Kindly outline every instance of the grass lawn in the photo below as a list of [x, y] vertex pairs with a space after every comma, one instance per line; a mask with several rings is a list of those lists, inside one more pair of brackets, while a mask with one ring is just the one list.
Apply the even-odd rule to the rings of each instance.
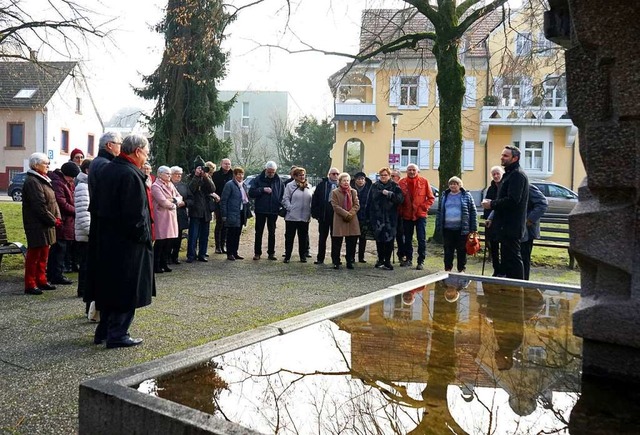
[[[572, 270], [568, 268], [569, 260], [568, 251], [561, 249], [534, 247], [532, 255], [532, 269], [531, 280], [575, 284], [579, 284], [579, 268]], [[23, 228], [20, 202], [0, 202], [0, 210], [3, 214], [9, 241], [16, 241], [26, 245], [26, 240]], [[425, 266], [426, 271], [438, 271], [443, 270], [442, 260], [443, 256], [443, 249], [441, 245], [428, 241], [428, 256]], [[24, 266], [23, 258], [18, 255], [5, 255], [1, 266], [3, 271], [13, 271], [22, 270]], [[469, 258], [467, 268], [467, 273], [482, 274], [483, 257], [481, 251], [478, 256]], [[247, 227], [243, 232], [242, 240], [246, 242], [248, 240], [253, 241], [253, 234], [254, 219], [250, 219]], [[435, 223], [435, 216], [430, 216], [427, 222], [427, 238], [430, 239], [433, 235]], [[489, 259], [485, 263], [485, 275], [492, 275], [492, 268]], [[375, 246], [374, 242], [368, 241], [368, 252]], [[314, 232], [311, 237], [313, 250], [316, 236]]]

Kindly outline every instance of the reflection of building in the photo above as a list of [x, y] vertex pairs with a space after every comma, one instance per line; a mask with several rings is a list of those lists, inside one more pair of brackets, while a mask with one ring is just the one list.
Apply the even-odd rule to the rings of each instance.
[[[394, 385], [406, 382], [427, 384], [422, 395], [433, 399], [422, 404], [431, 414], [440, 413], [446, 417], [447, 411], [432, 405], [446, 399], [447, 386], [459, 386], [467, 403], [479, 399], [473, 393], [477, 388], [502, 389], [509, 395], [509, 406], [518, 415], [528, 415], [538, 408], [538, 401], [550, 401], [553, 392], [575, 392], [579, 390], [580, 356], [581, 341], [572, 334], [570, 317], [580, 295], [547, 291], [542, 293], [537, 290], [505, 287], [498, 288], [472, 281], [455, 304], [446, 302], [443, 296], [449, 286], [439, 283], [416, 291], [414, 303], [400, 295], [374, 304], [353, 316], [346, 316], [336, 321], [340, 327], [351, 334], [351, 364], [354, 375]], [[501, 344], [510, 347], [514, 366], [505, 370], [498, 370], [495, 354]], [[439, 397], [437, 391], [443, 392]]]
[[0, 188], [5, 189], [13, 175], [28, 169], [28, 157], [35, 152], [42, 152], [48, 155], [53, 170], [69, 160], [69, 152], [76, 148], [81, 149], [87, 158], [97, 155], [98, 140], [103, 130], [100, 118], [92, 103], [88, 87], [83, 74], [76, 62], [0, 62], [0, 144]]
[[[487, 184], [489, 167], [499, 163], [501, 148], [509, 144], [519, 146], [523, 153], [522, 164], [530, 177], [551, 180], [575, 189], [585, 174], [576, 146], [577, 131], [567, 114], [563, 58], [559, 50], [543, 37], [539, 19], [532, 19], [521, 12], [509, 18], [509, 25], [497, 26], [502, 18], [502, 11], [497, 11], [469, 29], [460, 46], [460, 59], [466, 70], [466, 92], [462, 109], [463, 129], [462, 169], [465, 187], [478, 190]], [[389, 164], [389, 153], [399, 154], [399, 169], [404, 170], [409, 163], [416, 163], [425, 177], [437, 180], [440, 157], [439, 126], [439, 98], [436, 82], [437, 70], [430, 43], [421, 42], [415, 51], [407, 49], [361, 63], [352, 64], [335, 73], [329, 80], [335, 99], [336, 142], [332, 151], [332, 165], [342, 168], [351, 167], [355, 158], [364, 172], [371, 174]], [[429, 31], [431, 25], [421, 13], [409, 17], [397, 10], [364, 10], [359, 48], [377, 46], [381, 43], [371, 38], [379, 38], [384, 42], [399, 36], [398, 32], [408, 33]], [[393, 144], [389, 112], [401, 113]]]
[[231, 141], [236, 158], [232, 160], [234, 164], [240, 161], [243, 165], [247, 161], [257, 159], [263, 164], [267, 160], [277, 160], [277, 152], [275, 140], [277, 129], [287, 126], [287, 121], [289, 106], [289, 93], [281, 91], [220, 91], [218, 96], [221, 101], [228, 101], [236, 95], [236, 102], [230, 110], [227, 118], [222, 126], [216, 127], [216, 136], [221, 139]]

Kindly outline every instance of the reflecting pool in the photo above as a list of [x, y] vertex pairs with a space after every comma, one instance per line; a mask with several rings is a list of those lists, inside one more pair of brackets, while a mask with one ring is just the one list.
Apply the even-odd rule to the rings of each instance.
[[466, 279], [465, 275], [452, 275], [446, 279], [402, 293], [334, 318], [212, 358], [208, 363], [192, 370], [146, 381], [137, 386], [138, 390], [192, 407], [259, 432], [289, 434], [355, 433], [360, 434], [425, 433], [512, 434], [569, 433], [569, 419], [581, 392], [581, 340], [572, 334], [571, 313], [581, 297], [577, 293], [542, 288], [526, 288]]

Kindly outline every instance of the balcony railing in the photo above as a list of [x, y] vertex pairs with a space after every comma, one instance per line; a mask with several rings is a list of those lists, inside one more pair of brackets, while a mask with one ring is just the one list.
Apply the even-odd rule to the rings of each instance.
[[522, 107], [516, 106], [512, 107], [506, 106], [484, 106], [481, 111], [481, 122], [493, 125], [533, 125], [556, 126], [567, 127], [572, 125], [572, 121], [568, 116], [566, 107], [558, 107], [526, 106]]
[[336, 103], [335, 108], [335, 115], [370, 115], [376, 116], [376, 105], [372, 103]]

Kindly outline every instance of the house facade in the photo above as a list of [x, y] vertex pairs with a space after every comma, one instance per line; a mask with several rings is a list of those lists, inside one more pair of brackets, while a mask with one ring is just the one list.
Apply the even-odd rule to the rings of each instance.
[[[540, 16], [519, 12], [510, 17], [508, 24], [502, 23], [502, 13], [498, 11], [471, 26], [460, 45], [459, 55], [466, 72], [466, 91], [463, 106], [462, 178], [467, 189], [482, 189], [490, 183], [489, 168], [500, 164], [500, 155], [504, 145], [517, 145], [522, 151], [521, 163], [530, 178], [557, 182], [575, 190], [586, 174], [577, 147], [577, 129], [567, 115], [563, 55], [543, 36]], [[404, 171], [409, 163], [418, 164], [422, 175], [437, 184], [440, 158], [439, 125], [439, 97], [436, 84], [437, 67], [430, 43], [421, 42], [414, 50], [404, 49], [397, 53], [350, 65], [335, 73], [329, 80], [335, 99], [334, 122], [336, 126], [336, 142], [331, 153], [332, 165], [350, 171], [361, 170], [372, 176], [382, 167], [389, 166]], [[361, 51], [371, 45], [374, 37], [388, 42], [400, 32], [427, 31], [431, 26], [424, 16], [403, 11], [383, 9], [364, 11], [360, 43]], [[391, 113], [396, 113], [397, 127], [392, 128]]]
[[97, 155], [99, 138], [103, 131], [102, 123], [92, 103], [86, 81], [76, 62], [0, 62], [0, 141], [4, 142], [0, 148], [0, 189], [6, 189], [13, 175], [28, 169], [28, 157], [35, 152], [44, 152], [51, 161], [51, 170], [59, 167], [69, 159], [70, 152], [76, 148], [83, 150], [88, 158]]
[[232, 141], [232, 163], [247, 167], [262, 166], [268, 160], [277, 160], [277, 149], [275, 141], [275, 130], [287, 124], [289, 105], [289, 93], [282, 91], [219, 91], [219, 97], [220, 101], [229, 101], [236, 95], [236, 102], [230, 110], [227, 118], [224, 124], [216, 128], [216, 134], [218, 138]]

